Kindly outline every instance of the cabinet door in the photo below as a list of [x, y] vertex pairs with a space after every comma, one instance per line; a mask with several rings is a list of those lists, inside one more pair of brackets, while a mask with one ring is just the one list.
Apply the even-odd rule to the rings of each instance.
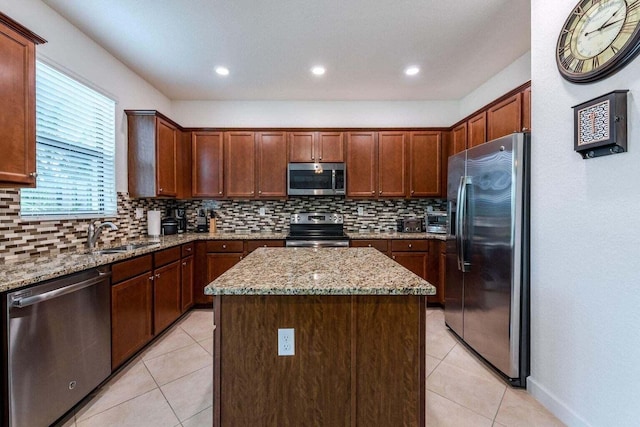
[[34, 43], [13, 30], [0, 24], [0, 57], [2, 61], [0, 83], [0, 99], [2, 103], [0, 110], [0, 127], [2, 138], [2, 156], [0, 156], [0, 186], [25, 187], [35, 187], [36, 162], [35, 111], [35, 47]]
[[442, 141], [440, 132], [412, 132], [410, 135], [409, 151], [410, 167], [410, 197], [438, 197], [441, 193], [442, 184], [441, 180], [442, 174]]
[[427, 262], [428, 252], [392, 252], [392, 258], [401, 265], [414, 273], [424, 279], [426, 279], [427, 273]]
[[344, 146], [343, 142], [344, 140], [343, 133], [339, 132], [318, 132], [317, 134], [316, 151], [319, 162], [336, 163], [344, 162]]
[[531, 87], [527, 87], [522, 93], [522, 131], [531, 131]]
[[192, 160], [192, 193], [193, 197], [204, 197], [217, 198], [223, 196], [223, 133], [219, 132], [191, 132], [191, 138]]
[[208, 282], [211, 282], [242, 260], [243, 257], [241, 253], [207, 253], [207, 264]]
[[156, 181], [157, 195], [175, 197], [177, 193], [177, 129], [171, 124], [157, 117], [156, 126]]
[[451, 155], [464, 151], [467, 147], [467, 121], [458, 126], [453, 129], [452, 134], [452, 150]]
[[225, 160], [224, 175], [224, 183], [226, 196], [229, 198], [237, 197], [244, 198], [253, 198], [255, 194], [255, 141], [253, 132], [226, 132], [225, 137], [224, 156]]
[[314, 162], [315, 160], [314, 150], [315, 138], [315, 132], [289, 132], [289, 162]]
[[182, 313], [188, 310], [194, 303], [193, 295], [194, 271], [194, 256], [189, 256], [182, 259], [181, 264], [181, 309]]
[[350, 247], [370, 247], [374, 248], [388, 256], [388, 240], [380, 239], [370, 239], [372, 240], [364, 239], [360, 240], [350, 240]]
[[154, 333], [157, 334], [164, 330], [169, 325], [180, 316], [182, 312], [181, 301], [181, 287], [180, 274], [181, 268], [180, 261], [176, 261], [155, 270], [154, 283]]
[[271, 198], [286, 197], [287, 193], [286, 181], [287, 165], [287, 144], [285, 132], [262, 132], [256, 134], [257, 146], [257, 170], [258, 198]]
[[151, 271], [112, 286], [111, 290], [112, 342], [112, 368], [116, 368], [143, 346], [150, 341], [153, 335], [152, 326], [152, 288]]
[[378, 132], [378, 195], [381, 197], [405, 197], [407, 193], [407, 171], [406, 162], [407, 158], [406, 149], [406, 132]]
[[470, 148], [481, 144], [487, 142], [486, 135], [486, 111], [484, 111], [468, 120], [467, 124], [468, 126], [468, 138], [467, 142], [468, 148]]
[[518, 93], [513, 96], [489, 108], [487, 116], [488, 130], [488, 139], [491, 140], [516, 132], [520, 132], [522, 128], [522, 94]]
[[377, 149], [376, 132], [353, 132], [347, 134], [347, 151], [346, 166], [347, 196], [352, 197], [375, 197], [377, 189], [377, 158], [378, 160]]

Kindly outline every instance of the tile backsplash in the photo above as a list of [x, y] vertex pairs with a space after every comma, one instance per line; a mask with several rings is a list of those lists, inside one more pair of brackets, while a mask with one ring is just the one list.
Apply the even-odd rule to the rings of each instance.
[[[134, 240], [147, 236], [146, 211], [156, 209], [164, 212], [170, 207], [183, 207], [187, 209], [189, 228], [194, 228], [198, 209], [213, 209], [216, 213], [218, 230], [225, 232], [258, 232], [262, 231], [287, 232], [290, 214], [297, 212], [308, 211], [338, 212], [344, 214], [345, 230], [349, 232], [362, 231], [394, 231], [396, 218], [422, 217], [428, 206], [438, 209], [445, 209], [446, 201], [439, 199], [398, 200], [391, 199], [375, 200], [357, 200], [332, 197], [295, 197], [285, 200], [186, 200], [180, 201], [156, 199], [132, 199], [125, 193], [118, 193], [118, 209], [116, 218], [108, 218], [118, 226], [118, 231], [104, 231], [100, 236], [98, 245]], [[0, 256], [4, 262], [42, 254], [78, 250], [85, 247], [89, 219], [24, 221], [20, 217], [20, 197], [18, 189], [0, 189]], [[135, 208], [142, 208], [146, 215], [141, 219], [135, 219]], [[358, 216], [358, 208], [362, 208], [363, 214]], [[260, 208], [264, 208], [264, 215], [260, 216]]]

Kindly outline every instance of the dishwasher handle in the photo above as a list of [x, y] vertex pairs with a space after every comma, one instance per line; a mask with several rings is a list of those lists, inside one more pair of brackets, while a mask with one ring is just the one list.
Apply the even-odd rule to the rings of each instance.
[[23, 308], [42, 302], [56, 298], [94, 285], [103, 281], [111, 276], [111, 272], [100, 272], [99, 276], [76, 283], [37, 295], [22, 298], [18, 298], [12, 301], [11, 306], [17, 308]]

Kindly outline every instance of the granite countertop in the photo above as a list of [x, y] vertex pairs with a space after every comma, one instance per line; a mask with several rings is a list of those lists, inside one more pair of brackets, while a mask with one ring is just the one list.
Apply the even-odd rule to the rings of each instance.
[[[238, 233], [220, 232], [214, 234], [206, 233], [189, 233], [166, 236], [154, 239], [148, 238], [124, 242], [114, 243], [113, 247], [126, 243], [153, 242], [153, 245], [117, 254], [95, 254], [82, 250], [42, 255], [0, 264], [0, 292], [9, 291], [84, 270], [120, 261], [174, 246], [199, 240], [262, 240], [285, 239], [287, 232]], [[447, 235], [424, 233], [374, 232], [368, 233], [352, 232], [346, 234], [352, 239], [437, 239], [444, 240]], [[100, 247], [97, 249], [108, 249], [108, 247]]]
[[[54, 254], [50, 254], [14, 261], [0, 265], [0, 292], [10, 291], [33, 284], [103, 265], [109, 264], [175, 246], [199, 240], [259, 240], [282, 239], [286, 238], [286, 233], [269, 233], [189, 233], [172, 235], [154, 239], [150, 238], [117, 243], [111, 246], [118, 246], [125, 243], [150, 242], [155, 244], [122, 253], [112, 254], [95, 254], [84, 250], [72, 251]], [[106, 249], [109, 247], [99, 247], [96, 249]]]
[[259, 248], [204, 288], [207, 295], [435, 295], [436, 288], [374, 248]]
[[369, 232], [365, 231], [363, 232], [348, 232], [346, 233], [350, 239], [369, 239], [373, 240], [378, 239], [427, 239], [446, 240], [446, 234], [430, 233], [425, 232], [415, 233], [398, 232], [394, 231], [384, 232]]

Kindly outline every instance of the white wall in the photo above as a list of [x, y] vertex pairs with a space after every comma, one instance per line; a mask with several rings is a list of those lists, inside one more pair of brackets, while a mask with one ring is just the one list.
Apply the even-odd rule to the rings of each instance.
[[[530, 391], [570, 426], [636, 426], [640, 419], [640, 197], [640, 57], [620, 72], [598, 83], [583, 85], [570, 84], [559, 76], [554, 59], [557, 37], [566, 18], [576, 4], [576, 0], [532, 0], [532, 138], [532, 370], [529, 382]], [[616, 89], [629, 89], [628, 153], [586, 160], [573, 151], [573, 106]]]
[[469, 115], [508, 92], [525, 83], [531, 79], [531, 52], [527, 52], [504, 69], [492, 77], [476, 89], [460, 100], [459, 115], [456, 121]]
[[192, 127], [404, 127], [448, 127], [456, 121], [458, 113], [458, 102], [454, 101], [242, 101], [173, 101], [172, 108], [174, 119], [183, 126]]
[[0, 0], [0, 10], [35, 33], [47, 40], [46, 44], [37, 46], [36, 50], [38, 57], [63, 70], [109, 95], [117, 101], [116, 112], [116, 191], [127, 191], [127, 161], [126, 118], [123, 109], [156, 109], [167, 115], [171, 115], [171, 105], [169, 99], [133, 72], [63, 18], [39, 0]]

